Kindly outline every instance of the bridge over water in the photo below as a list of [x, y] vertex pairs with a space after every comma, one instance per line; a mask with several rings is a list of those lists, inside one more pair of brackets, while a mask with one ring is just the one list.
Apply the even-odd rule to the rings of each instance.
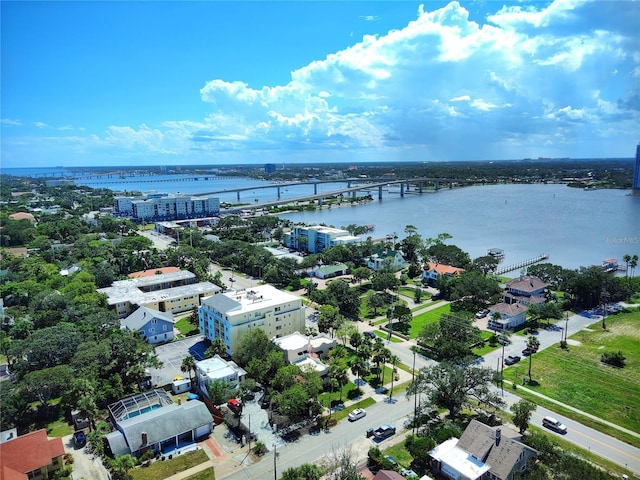
[[[384, 188], [395, 185], [400, 187], [399, 193], [401, 197], [408, 193], [422, 194], [426, 191], [439, 191], [444, 183], [450, 188], [456, 185], [464, 186], [464, 181], [458, 179], [418, 177], [409, 179], [361, 178], [353, 179], [311, 180], [287, 182], [238, 188], [201, 192], [194, 195], [216, 195], [224, 193], [236, 193], [237, 201], [241, 200], [241, 192], [263, 189], [277, 189], [277, 200], [251, 205], [251, 208], [259, 208], [298, 201], [318, 200], [320, 205], [323, 199], [350, 193], [355, 200], [358, 192], [365, 191], [369, 193], [378, 190], [378, 199], [382, 199]], [[313, 194], [282, 200], [281, 193], [285, 187], [307, 185], [313, 186]], [[347, 187], [318, 194], [318, 185], [327, 183], [345, 183]], [[250, 208], [246, 206], [237, 208], [236, 210]]]

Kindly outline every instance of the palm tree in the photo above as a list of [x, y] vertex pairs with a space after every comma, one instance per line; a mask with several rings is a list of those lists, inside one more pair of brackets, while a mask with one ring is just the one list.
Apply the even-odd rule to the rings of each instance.
[[632, 258], [630, 254], [624, 254], [623, 256], [623, 260], [624, 260], [626, 264], [625, 275], [628, 280], [629, 274], [629, 265]]
[[190, 383], [192, 383], [192, 370], [195, 374], [195, 360], [193, 356], [189, 355], [185, 357], [184, 357], [181, 364], [180, 369], [183, 373], [187, 373], [188, 372]]
[[395, 355], [390, 355], [388, 359], [392, 366], [392, 376], [391, 387], [389, 395], [389, 401], [390, 403], [392, 398], [393, 392], [393, 390], [395, 375], [396, 368], [395, 367], [397, 363], [399, 363], [400, 359]]
[[534, 354], [537, 350], [539, 348], [540, 344], [539, 340], [534, 336], [530, 335], [527, 340], [527, 346], [530, 350], [529, 359], [529, 371], [528, 369], [529, 382], [533, 381], [532, 380], [531, 374], [532, 358]]
[[99, 409], [96, 403], [96, 400], [94, 396], [84, 396], [78, 400], [77, 406], [81, 413], [86, 416], [89, 421], [90, 425], [90, 430], [95, 432], [96, 428], [96, 424], [95, 420], [99, 414]]
[[639, 258], [637, 254], [636, 256], [635, 253], [631, 258], [629, 265], [631, 269], [631, 276], [633, 277], [635, 273], [635, 269], [637, 266]]
[[119, 479], [126, 480], [131, 479], [129, 472], [136, 464], [136, 459], [132, 455], [126, 454], [128, 455], [116, 455], [114, 459], [110, 463], [111, 470], [113, 471], [115, 477]]
[[227, 347], [222, 338], [217, 337], [212, 340], [211, 344], [205, 352], [205, 357], [210, 358], [216, 355], [222, 356], [226, 355], [227, 351]]
[[329, 391], [329, 400], [328, 404], [329, 412], [329, 419], [331, 418], [331, 414], [332, 408], [331, 410], [332, 404], [332, 393], [333, 393], [335, 389], [339, 387], [339, 383], [337, 379], [335, 378], [330, 378], [329, 383], [330, 390]]

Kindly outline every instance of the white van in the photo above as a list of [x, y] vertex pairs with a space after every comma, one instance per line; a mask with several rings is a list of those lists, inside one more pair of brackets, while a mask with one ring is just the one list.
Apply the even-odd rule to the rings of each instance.
[[543, 426], [544, 426], [557, 432], [563, 434], [567, 432], [567, 427], [558, 420], [549, 416], [544, 417], [542, 422]]

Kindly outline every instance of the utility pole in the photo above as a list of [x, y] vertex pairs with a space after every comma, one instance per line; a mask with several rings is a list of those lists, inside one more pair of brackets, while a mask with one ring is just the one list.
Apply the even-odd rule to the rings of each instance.
[[[417, 431], [417, 396], [418, 394], [415, 383], [415, 369], [416, 353], [414, 348], [413, 350], [413, 355], [412, 378], [412, 383], [415, 390], [414, 395], [414, 416], [412, 433], [415, 435]], [[393, 371], [392, 374], [393, 376]]]
[[277, 445], [275, 444], [273, 444], [274, 448], [274, 480], [278, 480], [277, 475], [277, 462], [276, 464], [277, 456]]

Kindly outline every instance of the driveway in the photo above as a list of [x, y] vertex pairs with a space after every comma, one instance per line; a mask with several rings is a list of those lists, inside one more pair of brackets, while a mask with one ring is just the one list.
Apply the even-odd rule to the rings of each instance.
[[155, 347], [155, 351], [160, 361], [164, 362], [160, 369], [149, 369], [152, 376], [152, 381], [155, 386], [163, 386], [171, 383], [174, 377], [186, 375], [180, 369], [183, 360], [186, 356], [191, 355], [198, 361], [203, 360], [205, 351], [210, 343], [201, 335], [195, 335], [181, 340], [161, 345]]
[[92, 454], [87, 451], [86, 447], [77, 449], [74, 446], [71, 434], [62, 438], [65, 452], [73, 455], [74, 460], [73, 467], [73, 471], [71, 477], [74, 480], [111, 480], [110, 476], [99, 457], [94, 458]]

